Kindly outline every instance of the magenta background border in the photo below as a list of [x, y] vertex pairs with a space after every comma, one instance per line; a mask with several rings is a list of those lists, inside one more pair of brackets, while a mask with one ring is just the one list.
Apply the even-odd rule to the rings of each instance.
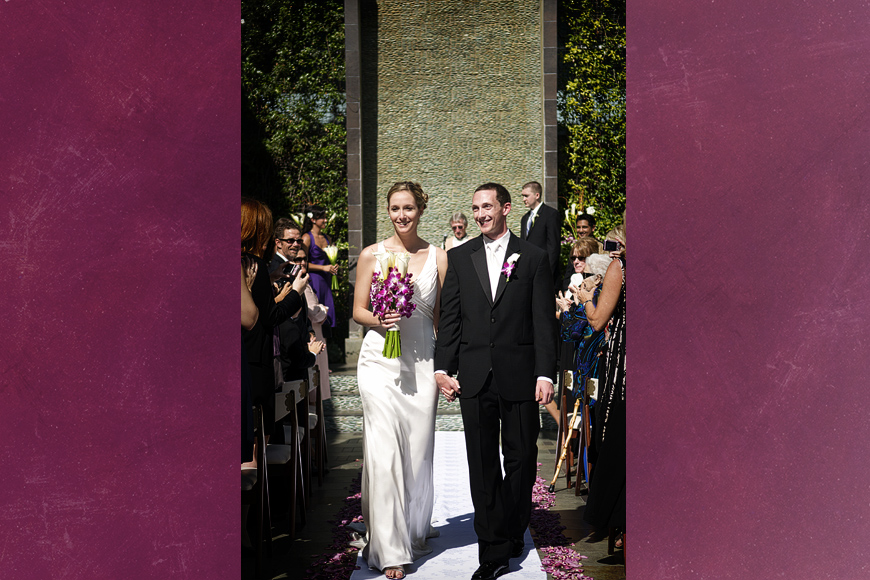
[[[628, 10], [628, 229], [632, 235], [629, 347], [632, 379], [628, 424], [629, 580], [775, 577], [864, 578], [868, 567], [868, 470], [864, 459], [870, 428], [866, 327], [868, 315], [868, 92], [870, 13], [860, 0], [816, 3], [680, 2], [631, 1]], [[239, 5], [198, 1], [159, 5], [129, 1], [46, 4], [9, 0], [0, 7], [0, 251], [4, 329], [0, 337], [0, 437], [7, 447], [0, 494], [0, 576], [19, 578], [234, 578], [238, 576], [238, 380], [235, 278], [239, 179]]]
[[870, 366], [867, 362], [870, 271], [868, 264], [870, 104], [870, 8], [858, 0], [807, 3], [789, 0], [764, 3], [680, 0], [669, 2], [628, 2], [628, 233], [633, 242], [628, 277], [629, 362], [628, 441], [628, 579], [771, 578], [864, 578], [870, 574], [870, 472], [865, 456], [870, 435]]
[[235, 276], [240, 178], [240, 8], [237, 2], [152, 3], [137, 1], [43, 3], [9, 0], [0, 6], [0, 232], [4, 330], [0, 338], [0, 437], [6, 448], [0, 495], [0, 575], [4, 578], [233, 578], [239, 576], [239, 337], [233, 323], [238, 307]]

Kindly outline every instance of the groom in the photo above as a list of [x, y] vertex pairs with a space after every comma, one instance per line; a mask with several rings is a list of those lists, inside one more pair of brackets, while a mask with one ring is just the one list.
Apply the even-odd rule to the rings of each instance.
[[[440, 315], [435, 357], [436, 383], [449, 402], [459, 395], [466, 442], [472, 499], [475, 511], [474, 526], [478, 538], [480, 566], [471, 580], [491, 580], [508, 571], [509, 559], [523, 554], [524, 535], [530, 519], [533, 485], [535, 481], [539, 422], [538, 404], [545, 405], [553, 399], [556, 364], [557, 333], [552, 276], [547, 255], [543, 250], [518, 238], [508, 230], [506, 220], [511, 208], [510, 195], [504, 186], [489, 182], [476, 189], [472, 203], [473, 217], [484, 234], [448, 252], [448, 266], [441, 294]], [[499, 459], [499, 443], [504, 454], [504, 477]]]

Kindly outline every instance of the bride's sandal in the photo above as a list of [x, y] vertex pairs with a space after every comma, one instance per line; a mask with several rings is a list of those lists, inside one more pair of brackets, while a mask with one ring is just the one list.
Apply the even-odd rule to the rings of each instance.
[[384, 569], [384, 573], [387, 578], [391, 579], [400, 580], [404, 578], [405, 574], [403, 566], [392, 566]]

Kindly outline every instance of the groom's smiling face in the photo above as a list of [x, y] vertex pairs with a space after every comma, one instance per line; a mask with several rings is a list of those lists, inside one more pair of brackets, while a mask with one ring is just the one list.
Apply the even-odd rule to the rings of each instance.
[[479, 227], [482, 234], [492, 239], [496, 239], [503, 235], [507, 229], [506, 222], [506, 217], [510, 211], [511, 205], [507, 203], [503, 205], [498, 202], [495, 190], [486, 189], [475, 192], [472, 201], [472, 209], [474, 218]]

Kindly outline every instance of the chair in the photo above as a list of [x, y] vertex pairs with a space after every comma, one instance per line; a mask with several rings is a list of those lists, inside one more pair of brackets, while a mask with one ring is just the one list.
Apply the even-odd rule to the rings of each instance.
[[312, 422], [317, 421], [314, 428], [313, 439], [315, 462], [318, 474], [318, 485], [322, 487], [323, 481], [324, 471], [328, 471], [327, 465], [328, 457], [327, 453], [325, 420], [324, 414], [321, 384], [321, 370], [319, 364], [309, 369], [309, 376], [311, 381], [312, 389], [316, 389], [315, 405], [309, 405], [309, 417], [314, 416]]
[[[573, 410], [573, 402], [578, 393], [573, 393], [573, 372], [569, 370], [564, 370], [562, 376], [562, 384], [559, 407], [560, 411], [560, 419], [557, 440], [557, 448], [556, 461], [558, 462], [561, 455], [561, 451], [567, 439], [575, 439], [577, 436], [577, 431], [570, 425], [572, 412], [569, 411], [569, 407]], [[575, 459], [573, 451], [573, 445], [569, 442], [566, 457], [566, 476], [567, 488], [575, 487], [575, 489], [579, 489], [579, 485], [572, 484], [572, 478], [571, 474], [575, 463]], [[570, 401], [567, 393], [571, 392]], [[579, 472], [577, 479], [579, 483]]]
[[290, 425], [284, 427], [285, 437], [285, 444], [271, 444], [267, 446], [267, 462], [273, 471], [288, 481], [288, 529], [290, 539], [295, 539], [295, 531], [297, 506], [301, 507], [302, 524], [306, 525], [306, 512], [307, 508], [306, 493], [307, 481], [304, 477], [301, 442], [304, 435], [298, 421], [298, 409], [300, 401], [304, 400], [308, 391], [303, 380], [282, 382], [281, 391], [276, 393], [276, 423], [284, 419], [290, 419]]
[[262, 570], [263, 544], [266, 543], [268, 555], [271, 555], [271, 520], [269, 510], [268, 481], [268, 473], [263, 418], [263, 411], [261, 406], [254, 406], [255, 439], [255, 457], [257, 464], [257, 470], [241, 470], [242, 505], [249, 505], [254, 510], [256, 522], [255, 567], [255, 577], [260, 579]]

